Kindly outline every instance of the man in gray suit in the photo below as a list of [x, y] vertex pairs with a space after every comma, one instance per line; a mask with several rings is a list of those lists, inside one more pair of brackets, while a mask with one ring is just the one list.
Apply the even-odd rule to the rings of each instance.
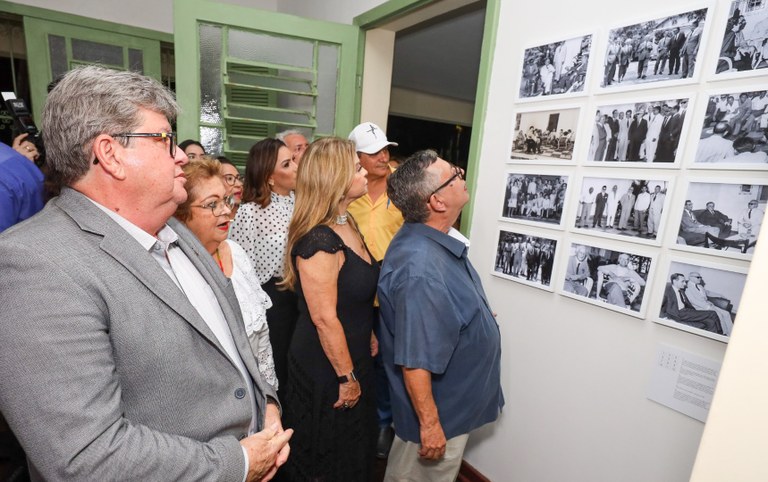
[[178, 110], [172, 95], [156, 81], [135, 73], [87, 67], [70, 71], [49, 95], [42, 117], [49, 165], [64, 187], [40, 214], [0, 234], [0, 409], [27, 453], [32, 480], [269, 480], [288, 457], [291, 430], [282, 430], [276, 394], [260, 375], [248, 343], [233, 287], [194, 236], [171, 216], [186, 196], [182, 167], [188, 159], [176, 146], [170, 123]]

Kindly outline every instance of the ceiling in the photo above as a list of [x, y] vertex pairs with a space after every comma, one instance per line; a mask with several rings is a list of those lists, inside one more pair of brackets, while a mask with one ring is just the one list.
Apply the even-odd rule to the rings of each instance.
[[396, 32], [392, 85], [396, 87], [471, 102], [475, 101], [485, 14], [485, 1], [471, 4]]

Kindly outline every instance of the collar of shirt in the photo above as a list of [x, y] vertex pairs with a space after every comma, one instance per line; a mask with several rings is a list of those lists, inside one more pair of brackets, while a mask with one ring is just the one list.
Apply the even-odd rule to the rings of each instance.
[[86, 196], [87, 199], [100, 209], [119, 225], [129, 233], [145, 250], [150, 251], [157, 242], [161, 242], [165, 247], [177, 242], [179, 236], [166, 224], [158, 233], [156, 238], [118, 214]]
[[293, 204], [295, 201], [295, 194], [293, 190], [286, 196], [281, 195], [276, 193], [273, 190], [270, 195], [271, 202], [278, 205], [282, 205]]
[[458, 258], [462, 257], [467, 251], [469, 241], [455, 229], [451, 228], [447, 234], [440, 231], [425, 224], [419, 223], [407, 223], [402, 227], [407, 230], [411, 230], [419, 234], [426, 236], [442, 246]]

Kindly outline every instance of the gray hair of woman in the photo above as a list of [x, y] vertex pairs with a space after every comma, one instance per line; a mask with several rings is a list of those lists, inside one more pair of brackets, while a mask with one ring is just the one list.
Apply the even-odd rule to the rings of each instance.
[[427, 171], [428, 167], [438, 160], [438, 154], [433, 150], [423, 150], [415, 153], [399, 166], [396, 171], [389, 176], [387, 182], [387, 193], [389, 198], [401, 212], [406, 223], [423, 223], [427, 221], [430, 213], [428, 205], [430, 195], [439, 184], [439, 176], [435, 173]]
[[[143, 122], [139, 114], [141, 108], [164, 114], [170, 123], [176, 118], [178, 106], [171, 92], [156, 80], [135, 72], [113, 70], [95, 66], [87, 66], [72, 70], [63, 76], [57, 85], [49, 94], [42, 115], [42, 130], [45, 143], [48, 165], [64, 185], [71, 185], [85, 175], [89, 170], [93, 155], [91, 151], [93, 141], [101, 134], [114, 135], [132, 131]], [[120, 137], [115, 139], [124, 146], [128, 146], [132, 139]]]

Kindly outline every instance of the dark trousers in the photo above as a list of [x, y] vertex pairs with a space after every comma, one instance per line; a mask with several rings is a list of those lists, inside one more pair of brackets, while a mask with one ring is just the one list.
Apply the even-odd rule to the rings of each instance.
[[[376, 399], [378, 422], [380, 427], [389, 427], [393, 422], [393, 417], [391, 405], [391, 398], [387, 376], [384, 367], [381, 354], [379, 352], [374, 359], [375, 379], [375, 387]], [[374, 307], [374, 331], [378, 338], [381, 328], [381, 321], [378, 307]]]
[[281, 279], [273, 277], [261, 287], [272, 300], [272, 307], [266, 312], [270, 340], [272, 347], [276, 374], [279, 384], [278, 397], [283, 398], [285, 388], [287, 384], [287, 354], [298, 316], [298, 299], [295, 292], [288, 290], [280, 290], [277, 286]]

